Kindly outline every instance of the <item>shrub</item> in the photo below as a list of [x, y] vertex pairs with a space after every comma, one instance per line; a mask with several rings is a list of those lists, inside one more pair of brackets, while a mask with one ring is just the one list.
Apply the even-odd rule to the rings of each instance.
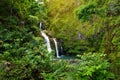
[[105, 54], [99, 53], [85, 53], [87, 54], [79, 55], [78, 56], [79, 59], [71, 60], [73, 59], [67, 60], [59, 60], [52, 63], [53, 68], [51, 72], [44, 72], [42, 75], [44, 76], [45, 80], [107, 80], [114, 79], [114, 74], [110, 72], [109, 71], [110, 63], [106, 60], [105, 59]]
[[106, 80], [113, 79], [114, 78], [114, 74], [110, 72], [109, 71], [110, 64], [105, 58], [105, 54], [99, 53], [88, 53], [81, 56], [77, 56], [80, 58], [80, 62], [78, 72], [80, 78], [85, 78], [87, 80]]
[[[1, 52], [0, 57], [0, 80], [28, 80], [32, 79], [36, 80], [43, 79], [42, 75], [40, 74], [44, 71], [50, 70], [51, 69], [50, 64], [51, 53], [48, 53], [46, 49], [46, 46], [41, 42], [43, 42], [41, 38], [39, 37], [35, 37], [35, 36], [32, 32], [28, 32], [28, 30], [22, 28], [22, 30], [19, 29], [17, 32], [17, 30], [11, 31], [7, 29], [4, 29], [0, 31], [1, 35], [0, 34], [1, 43], [0, 48]], [[4, 37], [3, 35], [4, 34]]]
[[29, 15], [28, 18], [28, 23], [31, 24], [37, 24], [39, 19], [37, 18], [39, 17], [35, 16]]

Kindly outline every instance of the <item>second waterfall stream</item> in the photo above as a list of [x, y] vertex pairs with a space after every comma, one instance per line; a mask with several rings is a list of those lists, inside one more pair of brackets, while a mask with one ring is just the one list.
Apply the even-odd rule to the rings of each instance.
[[58, 48], [57, 42], [55, 38], [53, 38], [53, 40], [55, 44], [56, 54], [57, 58], [60, 58]]

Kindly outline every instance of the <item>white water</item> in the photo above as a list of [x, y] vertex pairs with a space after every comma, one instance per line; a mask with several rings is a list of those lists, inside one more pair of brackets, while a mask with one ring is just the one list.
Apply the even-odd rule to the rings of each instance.
[[44, 32], [43, 30], [42, 32], [42, 23], [40, 21], [40, 25], [39, 25], [41, 33], [44, 38], [46, 42], [48, 52], [51, 52], [52, 51], [49, 38]]
[[53, 38], [53, 40], [55, 44], [56, 54], [57, 58], [60, 58], [58, 48], [57, 42], [55, 38]]

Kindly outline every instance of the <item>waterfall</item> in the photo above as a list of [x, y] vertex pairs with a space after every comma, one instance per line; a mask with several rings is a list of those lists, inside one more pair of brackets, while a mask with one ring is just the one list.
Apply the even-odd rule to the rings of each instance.
[[53, 40], [55, 44], [56, 54], [57, 58], [60, 58], [58, 48], [57, 42], [55, 38], [53, 38]]
[[[46, 42], [48, 52], [51, 52], [52, 50], [50, 45], [50, 41], [48, 36], [46, 35], [42, 29], [42, 23], [41, 21], [39, 25], [41, 33], [44, 38]], [[57, 42], [55, 38], [53, 38], [54, 44], [55, 44], [56, 54], [57, 58], [60, 58], [58, 48]], [[62, 48], [62, 47], [61, 46], [61, 48]]]
[[42, 29], [42, 22], [40, 22], [40, 25], [39, 25], [41, 33], [44, 38], [46, 42], [48, 52], [51, 52], [52, 51], [49, 38], [44, 32]]

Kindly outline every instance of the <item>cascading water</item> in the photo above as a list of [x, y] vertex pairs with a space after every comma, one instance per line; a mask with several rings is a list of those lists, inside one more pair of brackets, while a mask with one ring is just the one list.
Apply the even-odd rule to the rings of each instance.
[[48, 52], [51, 52], [52, 51], [49, 38], [44, 32], [42, 29], [42, 22], [40, 22], [40, 25], [39, 25], [41, 33], [44, 38], [46, 42]]
[[53, 38], [53, 40], [55, 44], [56, 54], [57, 58], [60, 58], [58, 48], [57, 42], [55, 38]]

